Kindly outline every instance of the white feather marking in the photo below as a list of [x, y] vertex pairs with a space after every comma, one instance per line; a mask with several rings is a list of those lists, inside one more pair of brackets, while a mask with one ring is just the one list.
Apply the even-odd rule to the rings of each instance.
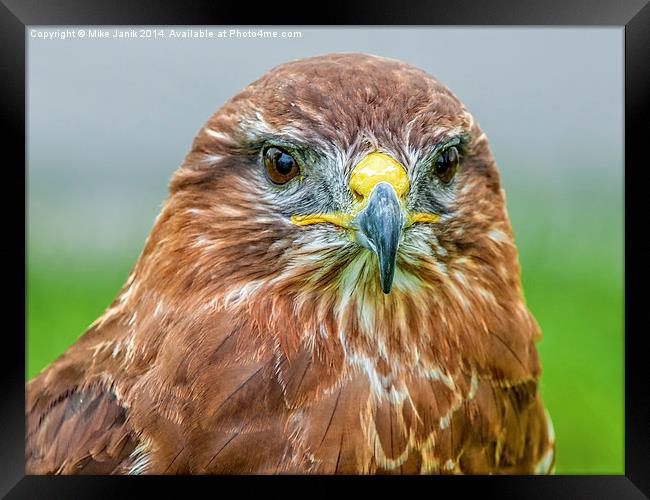
[[119, 354], [121, 348], [121, 344], [120, 342], [116, 342], [114, 347], [112, 353], [111, 357], [114, 358]]
[[192, 244], [192, 247], [198, 248], [199, 247], [203, 247], [207, 242], [207, 241], [204, 237], [200, 236], [199, 236], [195, 238]]
[[125, 363], [129, 363], [133, 360], [135, 351], [134, 348], [134, 343], [133, 334], [129, 334], [122, 342], [123, 346], [125, 349]]
[[552, 472], [550, 469], [553, 462], [554, 456], [554, 448], [549, 448], [537, 463], [535, 467], [535, 475], [541, 475], [548, 474]]
[[467, 285], [467, 281], [465, 276], [461, 271], [457, 270], [455, 272], [454, 270], [454, 275], [457, 281], [462, 285], [466, 287]]
[[97, 356], [99, 352], [100, 352], [112, 346], [113, 345], [113, 341], [103, 341], [94, 346], [90, 347], [89, 349], [93, 350], [93, 358]]
[[499, 230], [492, 230], [488, 233], [488, 237], [493, 241], [500, 243], [507, 241], [506, 235], [501, 231]]
[[205, 133], [216, 139], [221, 140], [229, 140], [229, 136], [228, 135], [223, 133], [224, 132], [217, 131], [206, 127], [205, 129]]
[[458, 398], [446, 414], [440, 418], [439, 423], [440, 429], [446, 429], [449, 425], [454, 413], [466, 402], [471, 401], [475, 396], [476, 392], [478, 388], [478, 379], [475, 371], [473, 368], [470, 385], [470, 388], [466, 396]]
[[438, 380], [444, 383], [450, 390], [455, 390], [456, 388], [453, 378], [447, 374], [443, 374], [438, 368], [436, 368], [424, 373], [426, 377], [431, 380]]
[[487, 300], [491, 302], [496, 302], [496, 298], [492, 292], [482, 287], [477, 287], [476, 289], [481, 296]]
[[535, 467], [535, 474], [553, 474], [554, 472], [554, 453], [555, 433], [553, 423], [549, 412], [545, 409], [546, 422], [547, 426], [548, 444], [548, 448], [537, 463]]
[[435, 261], [435, 265], [438, 271], [442, 274], [446, 276], [448, 276], [448, 269], [445, 263], [439, 261]]
[[131, 475], [139, 475], [145, 473], [150, 463], [151, 456], [148, 451], [151, 446], [149, 440], [145, 438], [138, 445], [131, 454], [129, 458], [132, 460], [132, 464], [129, 469], [128, 474]]
[[319, 327], [319, 331], [321, 338], [326, 339], [328, 338], [328, 333], [327, 331], [322, 324]]
[[555, 434], [553, 422], [549, 412], [545, 409], [546, 420], [547, 424], [547, 433], [549, 437], [549, 442], [553, 444], [555, 443]]
[[222, 297], [222, 303], [225, 309], [232, 306], [236, 307], [239, 306], [243, 302], [249, 300], [253, 294], [265, 284], [265, 281], [261, 280], [254, 280], [244, 284], [236, 286], [226, 292]]
[[465, 309], [469, 309], [470, 307], [470, 303], [467, 298], [456, 285], [451, 282], [450, 282], [448, 286], [452, 292], [458, 300], [458, 301]]

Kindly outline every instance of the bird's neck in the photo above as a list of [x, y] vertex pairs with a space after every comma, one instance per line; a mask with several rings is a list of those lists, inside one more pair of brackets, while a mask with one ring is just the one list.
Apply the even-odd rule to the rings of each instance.
[[[141, 373], [161, 362], [161, 352], [171, 346], [178, 347], [179, 355], [191, 356], [212, 349], [226, 332], [249, 350], [241, 352], [242, 357], [269, 349], [282, 359], [290, 360], [299, 355], [307, 355], [331, 367], [343, 360], [350, 370], [365, 372], [371, 381], [386, 381], [401, 374], [435, 374], [443, 377], [471, 366], [499, 377], [526, 378], [535, 368], [530, 349], [531, 342], [538, 334], [537, 325], [522, 301], [517, 287], [502, 292], [469, 285], [467, 276], [458, 275], [437, 286], [419, 286], [398, 271], [391, 294], [383, 294], [380, 289], [363, 283], [316, 291], [282, 290], [277, 283], [258, 281], [216, 287], [200, 285], [181, 293], [177, 287], [193, 281], [188, 277], [177, 279], [167, 288], [160, 287], [160, 278], [139, 264], [134, 270], [114, 303], [91, 327], [93, 357], [104, 360], [128, 373]], [[187, 345], [186, 350], [178, 346], [180, 342]], [[196, 351], [196, 346], [202, 346], [203, 351]]]

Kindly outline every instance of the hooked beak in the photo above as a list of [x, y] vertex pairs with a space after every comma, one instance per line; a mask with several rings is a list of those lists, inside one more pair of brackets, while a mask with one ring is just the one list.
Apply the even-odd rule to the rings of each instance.
[[358, 243], [374, 252], [377, 257], [382, 291], [387, 295], [391, 291], [395, 270], [397, 252], [405, 218], [398, 198], [392, 185], [386, 182], [380, 182], [374, 186], [365, 206], [352, 222], [352, 226], [356, 229], [355, 235]]

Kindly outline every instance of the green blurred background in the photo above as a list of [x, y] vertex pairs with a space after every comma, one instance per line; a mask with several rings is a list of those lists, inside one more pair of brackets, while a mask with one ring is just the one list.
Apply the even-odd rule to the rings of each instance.
[[363, 51], [406, 60], [436, 75], [462, 99], [484, 128], [500, 169], [518, 247], [527, 302], [542, 327], [543, 339], [538, 345], [543, 368], [541, 391], [556, 428], [558, 473], [622, 474], [624, 470], [623, 332], [623, 33], [620, 28], [582, 29], [346, 29], [301, 29], [301, 39], [228, 39], [217, 42], [200, 40], [42, 40], [28, 37], [28, 75], [27, 378], [31, 378], [66, 349], [112, 301], [136, 258], [164, 198], [169, 177], [182, 160], [197, 129], [224, 100], [272, 66], [289, 59], [335, 51]]

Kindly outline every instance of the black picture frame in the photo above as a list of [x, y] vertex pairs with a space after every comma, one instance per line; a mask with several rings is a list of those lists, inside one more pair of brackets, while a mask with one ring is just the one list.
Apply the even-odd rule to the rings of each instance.
[[[646, 331], [641, 325], [644, 299], [642, 285], [648, 276], [648, 266], [642, 262], [650, 247], [643, 241], [641, 228], [647, 227], [641, 176], [647, 168], [646, 121], [650, 113], [650, 5], [647, 0], [565, 0], [421, 1], [398, 4], [387, 1], [359, 4], [332, 2], [323, 5], [310, 22], [299, 18], [303, 8], [289, 8], [274, 4], [272, 9], [253, 8], [253, 4], [163, 0], [117, 1], [95, 0], [3, 0], [0, 6], [0, 54], [4, 155], [3, 175], [5, 194], [26, 194], [25, 174], [18, 165], [25, 165], [25, 129], [26, 27], [32, 25], [298, 25], [325, 24], [381, 25], [544, 26], [617, 26], [625, 29], [625, 335], [625, 474], [616, 476], [494, 477], [473, 476], [469, 477], [384, 478], [226, 477], [137, 478], [129, 477], [56, 477], [24, 476], [24, 431], [25, 343], [18, 330], [23, 321], [4, 329], [5, 342], [13, 338], [14, 346], [5, 350], [0, 368], [1, 400], [0, 447], [0, 493], [8, 498], [110, 498], [138, 491], [150, 494], [155, 481], [167, 493], [186, 494], [187, 486], [201, 486], [210, 495], [223, 494], [228, 486], [241, 495], [246, 489], [265, 496], [273, 486], [289, 493], [280, 483], [289, 478], [297, 483], [291, 490], [313, 495], [313, 484], [346, 487], [357, 481], [366, 495], [371, 487], [414, 495], [414, 488], [425, 488], [433, 495], [453, 495], [460, 498], [472, 493], [508, 498], [604, 498], [650, 498], [650, 408], [647, 385], [648, 371], [643, 341]], [[11, 225], [1, 247], [6, 271], [15, 271], [15, 282], [5, 284], [7, 317], [21, 316], [16, 312], [25, 308], [25, 268], [16, 263], [25, 261], [26, 212], [21, 220], [15, 203], [5, 204], [3, 224]]]

